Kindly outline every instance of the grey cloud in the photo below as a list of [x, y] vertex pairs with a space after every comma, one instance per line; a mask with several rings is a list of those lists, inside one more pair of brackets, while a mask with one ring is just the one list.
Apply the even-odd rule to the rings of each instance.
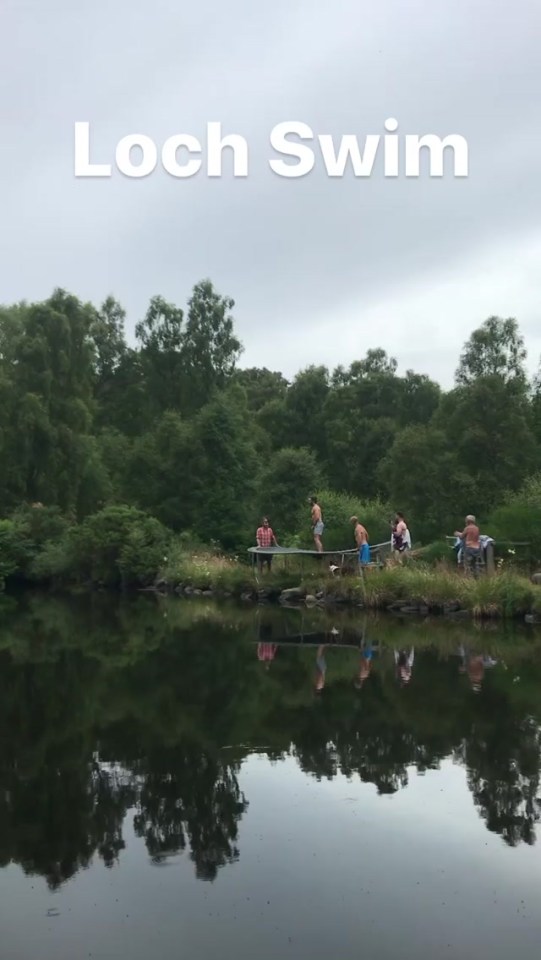
[[[132, 328], [154, 292], [183, 303], [197, 279], [210, 275], [220, 290], [236, 298], [238, 327], [247, 348], [246, 362], [266, 364], [272, 356], [291, 372], [330, 355], [348, 363], [352, 341], [360, 353], [378, 337], [372, 318], [377, 301], [394, 303], [393, 352], [441, 377], [453, 369], [464, 334], [485, 317], [470, 312], [456, 324], [455, 357], [434, 338], [432, 356], [426, 352], [426, 317], [420, 317], [418, 290], [435, 303], [440, 276], [454, 274], [457, 286], [491, 243], [505, 237], [511, 247], [538, 230], [540, 135], [535, 123], [540, 75], [537, 38], [541, 11], [534, 2], [470, 3], [334, 0], [279, 0], [270, 6], [239, 0], [224, 4], [117, 0], [113, 3], [3, 2], [1, 15], [6, 51], [0, 63], [4, 150], [0, 158], [2, 300], [44, 297], [58, 284], [96, 302], [112, 290], [127, 307]], [[270, 129], [283, 119], [305, 120], [316, 133], [383, 133], [383, 121], [391, 115], [399, 119], [399, 133], [463, 133], [470, 143], [469, 180], [386, 181], [377, 171], [369, 181], [327, 179], [321, 166], [302, 181], [278, 179], [268, 168]], [[203, 135], [208, 120], [222, 120], [224, 133], [239, 132], [250, 142], [250, 174], [247, 181], [197, 179], [178, 183], [159, 171], [143, 182], [127, 181], [117, 174], [109, 181], [76, 181], [73, 176], [73, 123], [86, 118], [92, 122], [95, 160], [111, 160], [117, 139], [129, 132], [145, 132], [158, 142], [178, 131]], [[535, 314], [533, 303], [521, 296], [526, 330], [535, 337]], [[294, 325], [296, 335], [284, 357], [283, 345]], [[347, 316], [338, 329], [332, 327], [337, 316]]]

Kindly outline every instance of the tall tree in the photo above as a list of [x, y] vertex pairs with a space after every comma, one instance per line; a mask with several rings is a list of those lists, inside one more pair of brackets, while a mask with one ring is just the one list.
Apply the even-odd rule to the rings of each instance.
[[428, 424], [438, 407], [441, 396], [441, 387], [425, 375], [416, 373], [409, 369], [400, 382], [400, 398], [397, 418], [400, 426], [406, 426], [412, 424]]
[[464, 347], [456, 374], [457, 385], [468, 385], [483, 377], [498, 376], [506, 382], [514, 380], [525, 381], [525, 363], [527, 355], [517, 322], [514, 318], [503, 319], [493, 315], [474, 331]]
[[215, 390], [224, 388], [233, 374], [242, 351], [242, 346], [234, 332], [234, 321], [230, 312], [235, 305], [234, 300], [226, 296], [222, 296], [216, 292], [210, 280], [206, 279], [195, 285], [188, 306], [186, 328], [182, 343], [182, 355], [185, 378], [186, 390], [183, 400], [185, 409], [197, 410], [210, 399]]
[[236, 371], [236, 381], [246, 389], [248, 405], [251, 410], [258, 411], [266, 404], [275, 400], [284, 400], [287, 391], [288, 382], [281, 373], [262, 368], [247, 368]]
[[245, 537], [254, 536], [249, 532], [255, 519], [255, 499], [258, 463], [250, 428], [250, 416], [246, 406], [234, 391], [224, 391], [201, 409], [194, 420], [191, 450], [179, 482], [191, 521], [191, 527], [204, 541], [217, 540], [225, 547], [238, 547]]
[[323, 408], [330, 391], [329, 373], [326, 367], [312, 365], [298, 373], [287, 392], [285, 400], [285, 407], [287, 415], [287, 437], [284, 437], [284, 446], [310, 447], [320, 460], [324, 459], [326, 451], [326, 432]]
[[528, 474], [534, 471], [539, 459], [539, 450], [531, 426], [531, 410], [522, 380], [508, 381], [498, 374], [480, 377], [468, 386], [459, 387], [444, 396], [433, 422], [445, 433], [459, 460], [462, 468], [476, 485], [478, 502], [483, 510], [491, 509], [508, 490], [516, 490]]
[[478, 489], [461, 462], [458, 454], [443, 432], [432, 426], [416, 425], [407, 427], [397, 435], [392, 446], [380, 465], [381, 480], [386, 486], [390, 497], [394, 502], [395, 508], [405, 513], [414, 537], [425, 541], [441, 539], [452, 532], [466, 512], [479, 511]]
[[12, 384], [7, 448], [10, 464], [8, 483], [11, 501], [38, 500], [58, 505], [67, 510], [76, 510], [81, 486], [88, 467], [93, 415], [93, 366], [94, 358], [91, 330], [97, 316], [93, 307], [58, 288], [47, 301], [29, 306], [25, 312], [21, 334], [14, 346], [11, 380]]
[[149, 423], [166, 410], [181, 410], [184, 391], [183, 386], [185, 364], [183, 355], [184, 335], [184, 310], [156, 295], [151, 300], [144, 319], [136, 324], [135, 331], [136, 338], [140, 346], [140, 361], [145, 385], [148, 404], [145, 419], [145, 425]]
[[263, 469], [260, 477], [258, 498], [260, 513], [269, 515], [273, 529], [278, 536], [294, 533], [299, 510], [299, 504], [305, 502], [307, 497], [320, 487], [322, 482], [321, 471], [313, 452], [305, 448], [283, 448], [270, 458]]

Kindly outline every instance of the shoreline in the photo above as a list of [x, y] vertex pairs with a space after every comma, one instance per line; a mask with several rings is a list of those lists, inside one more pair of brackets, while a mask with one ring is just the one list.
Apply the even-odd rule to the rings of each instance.
[[423, 617], [434, 616], [455, 620], [512, 620], [541, 625], [541, 589], [538, 583], [518, 574], [507, 573], [477, 580], [469, 580], [452, 573], [416, 571], [395, 568], [390, 570], [372, 572], [364, 581], [357, 577], [349, 577], [302, 580], [293, 577], [263, 578], [258, 582], [246, 576], [213, 575], [208, 571], [198, 574], [193, 570], [191, 576], [169, 578], [163, 575], [143, 591], [164, 595], [175, 595], [181, 598], [199, 598], [219, 600], [235, 600], [243, 604], [305, 607], [326, 609], [336, 607]]

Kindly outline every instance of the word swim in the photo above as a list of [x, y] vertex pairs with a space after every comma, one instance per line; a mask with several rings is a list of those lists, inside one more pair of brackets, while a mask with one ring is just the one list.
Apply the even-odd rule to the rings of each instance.
[[[464, 137], [454, 134], [441, 138], [433, 133], [422, 136], [406, 134], [401, 145], [396, 118], [385, 120], [386, 135], [373, 134], [366, 137], [362, 148], [355, 134], [343, 135], [338, 141], [330, 134], [315, 135], [306, 122], [288, 121], [275, 125], [270, 134], [270, 144], [276, 154], [290, 158], [286, 160], [275, 157], [268, 161], [271, 170], [280, 177], [291, 178], [304, 177], [314, 170], [319, 158], [328, 177], [340, 178], [352, 172], [355, 177], [368, 178], [374, 171], [377, 158], [382, 155], [384, 177], [395, 178], [404, 175], [410, 179], [421, 176], [421, 159], [427, 156], [429, 177], [444, 177], [446, 150], [451, 160], [454, 177], [468, 177], [468, 144]], [[201, 171], [205, 162], [206, 174], [210, 178], [223, 177], [224, 151], [232, 151], [233, 177], [246, 178], [249, 172], [249, 148], [245, 138], [237, 134], [223, 136], [220, 122], [208, 122], [205, 146], [192, 134], [179, 133], [167, 138], [159, 150], [154, 141], [143, 133], [124, 136], [117, 144], [115, 154], [116, 169], [128, 178], [145, 178], [157, 170], [159, 158], [164, 170], [175, 179], [191, 178]], [[112, 177], [112, 164], [90, 161], [90, 123], [78, 121], [75, 125], [75, 177]], [[309, 144], [315, 141], [319, 149], [318, 158]]]

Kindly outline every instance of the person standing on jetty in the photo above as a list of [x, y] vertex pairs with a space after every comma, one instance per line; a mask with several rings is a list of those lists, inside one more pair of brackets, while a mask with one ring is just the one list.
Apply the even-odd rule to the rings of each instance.
[[[263, 549], [267, 549], [278, 545], [276, 538], [267, 517], [263, 517], [262, 524], [256, 531], [256, 537], [257, 547]], [[271, 571], [272, 559], [272, 555], [268, 554], [258, 556], [259, 567], [261, 572], [263, 572], [263, 567], [266, 563], [269, 572]]]
[[401, 555], [411, 548], [411, 538], [408, 527], [403, 514], [397, 511], [392, 527], [392, 552]]
[[358, 557], [360, 567], [370, 564], [370, 555], [369, 538], [367, 530], [360, 522], [356, 516], [350, 517], [350, 522], [354, 524], [354, 536], [359, 552]]
[[464, 565], [467, 572], [473, 571], [475, 577], [477, 575], [482, 559], [480, 532], [479, 528], [476, 523], [476, 519], [474, 515], [468, 515], [465, 519], [465, 527], [463, 531], [455, 531], [454, 535], [462, 542], [463, 546]]
[[311, 518], [314, 541], [316, 548], [319, 553], [323, 553], [323, 545], [321, 539], [324, 529], [324, 525], [321, 508], [316, 497], [310, 497], [309, 502], [311, 505]]

